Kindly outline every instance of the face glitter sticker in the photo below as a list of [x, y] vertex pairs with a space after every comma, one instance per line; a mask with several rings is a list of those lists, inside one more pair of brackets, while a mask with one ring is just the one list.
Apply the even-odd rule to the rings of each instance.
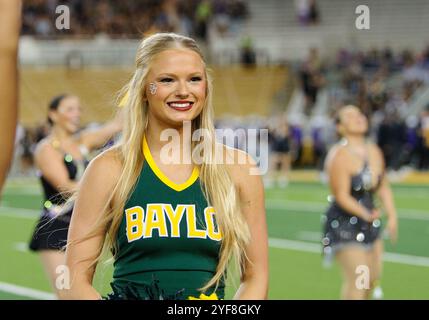
[[151, 82], [149, 85], [149, 90], [152, 95], [154, 95], [156, 93], [157, 89], [157, 85], [155, 83]]

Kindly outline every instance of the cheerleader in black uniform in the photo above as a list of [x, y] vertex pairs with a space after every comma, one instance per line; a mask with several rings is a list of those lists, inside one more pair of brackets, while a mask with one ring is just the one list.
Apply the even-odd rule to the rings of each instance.
[[290, 152], [289, 133], [289, 129], [287, 121], [284, 117], [279, 122], [277, 127], [275, 127], [271, 135], [271, 143], [272, 151], [271, 160], [273, 173], [274, 175], [273, 180], [276, 181], [279, 187], [286, 187], [288, 184], [288, 175], [290, 167]]
[[78, 133], [81, 113], [81, 105], [78, 97], [71, 95], [61, 95], [54, 98], [49, 106], [48, 120], [52, 127], [51, 133], [37, 145], [35, 152], [35, 163], [40, 173], [40, 178], [44, 193], [44, 202], [42, 212], [31, 239], [30, 249], [39, 253], [41, 257], [43, 265], [56, 292], [60, 288], [55, 288], [55, 279], [59, 276], [56, 272], [57, 267], [64, 264], [64, 253], [61, 248], [66, 244], [68, 229], [73, 207], [66, 208], [62, 206], [66, 201], [69, 195], [74, 191], [85, 168], [88, 163], [87, 156], [90, 151], [101, 147], [116, 133], [121, 129], [121, 120], [119, 115], [112, 121], [94, 130], [84, 130]]
[[342, 140], [330, 150], [325, 163], [332, 195], [329, 197], [331, 204], [325, 216], [323, 243], [325, 258], [335, 257], [341, 266], [344, 278], [342, 292], [342, 299], [367, 299], [381, 277], [383, 245], [381, 235], [380, 209], [374, 205], [374, 196], [378, 196], [388, 217], [387, 230], [392, 242], [397, 240], [397, 218], [392, 193], [385, 172], [385, 166], [382, 153], [376, 145], [367, 141], [365, 135], [368, 129], [368, 123], [366, 118], [356, 106], [346, 106], [339, 110], [337, 121], [337, 128]]

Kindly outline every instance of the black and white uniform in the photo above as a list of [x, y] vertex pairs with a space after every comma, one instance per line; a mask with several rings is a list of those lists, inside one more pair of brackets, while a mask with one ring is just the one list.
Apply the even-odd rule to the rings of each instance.
[[[373, 243], [380, 237], [381, 225], [381, 221], [377, 218], [371, 223], [367, 222], [360, 218], [342, 209], [332, 196], [328, 196], [331, 204], [323, 218], [324, 227], [322, 240], [323, 250], [327, 262], [330, 262], [337, 251], [349, 245], [358, 245], [368, 249], [372, 248]], [[351, 177], [351, 196], [370, 211], [375, 208], [373, 198], [374, 194], [380, 186], [383, 175], [379, 175], [377, 183], [374, 188], [372, 181], [371, 174], [369, 167], [369, 162], [365, 160], [364, 165], [359, 173]]]
[[[70, 221], [73, 209], [73, 206], [64, 207], [66, 200], [56, 188], [49, 183], [45, 177], [41, 174], [40, 178], [44, 193], [44, 202], [41, 215], [37, 223], [30, 242], [29, 247], [31, 251], [48, 250], [61, 250], [66, 243]], [[79, 160], [74, 159], [70, 154], [63, 152], [63, 162], [67, 170], [70, 180], [78, 181], [82, 175], [84, 170], [88, 163], [87, 159]], [[80, 150], [85, 150], [82, 146]], [[83, 154], [88, 153], [84, 151]]]
[[276, 153], [287, 154], [291, 151], [290, 150], [289, 136], [276, 133], [275, 132], [272, 136], [272, 151]]

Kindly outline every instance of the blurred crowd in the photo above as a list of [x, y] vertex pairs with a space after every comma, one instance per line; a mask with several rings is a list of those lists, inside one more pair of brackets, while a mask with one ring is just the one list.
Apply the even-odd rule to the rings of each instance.
[[[230, 128], [237, 131], [229, 132], [233, 139], [224, 142], [238, 148], [245, 149], [273, 170], [284, 167], [306, 167], [322, 169], [327, 149], [338, 140], [333, 120], [336, 110], [347, 103], [359, 106], [368, 117], [370, 125], [369, 135], [382, 149], [388, 170], [395, 171], [408, 167], [420, 170], [429, 170], [429, 104], [413, 116], [410, 112], [410, 106], [413, 101], [413, 95], [417, 90], [429, 87], [429, 47], [418, 54], [408, 51], [393, 53], [391, 49], [378, 50], [374, 49], [367, 52], [353, 52], [343, 49], [339, 50], [334, 61], [322, 60], [317, 49], [311, 49], [307, 58], [299, 63], [297, 75], [304, 98], [302, 114], [307, 114], [305, 122], [290, 115], [278, 114], [268, 118], [252, 115], [245, 117], [236, 117], [228, 115], [218, 119], [216, 125], [220, 129]], [[30, 128], [19, 127], [17, 138], [17, 152], [21, 160], [20, 170], [25, 171], [32, 166], [32, 156], [35, 146], [47, 133], [49, 129], [45, 124]], [[269, 129], [267, 144], [271, 160], [260, 158], [260, 149], [247, 142], [266, 143], [260, 139], [260, 129]], [[324, 117], [314, 116], [313, 111], [322, 90], [328, 95], [327, 104]], [[255, 136], [249, 138], [249, 132]]]
[[[395, 171], [407, 166], [423, 170], [429, 169], [429, 106], [410, 116], [410, 106], [413, 102], [413, 95], [419, 90], [429, 86], [429, 46], [420, 52], [407, 51], [395, 52], [389, 48], [358, 51], [340, 48], [334, 58], [328, 59], [322, 57], [317, 48], [310, 49], [307, 57], [298, 63], [296, 69], [296, 78], [304, 99], [302, 112], [307, 120], [274, 116], [268, 119], [250, 117], [242, 118], [227, 117], [218, 121], [218, 128], [248, 129], [253, 128], [269, 128], [269, 149], [272, 154], [281, 154], [270, 167], [286, 166], [283, 155], [287, 153], [290, 164], [295, 167], [313, 167], [322, 168], [327, 149], [337, 138], [332, 118], [337, 109], [346, 104], [353, 104], [361, 108], [370, 121], [370, 135], [382, 149], [388, 169]], [[22, 34], [46, 38], [53, 37], [93, 37], [102, 34], [112, 38], [130, 38], [161, 31], [179, 33], [206, 41], [210, 27], [215, 27], [219, 35], [237, 34], [249, 15], [248, 4], [243, 0], [126, 0], [122, 1], [104, 0], [27, 0], [24, 4], [23, 25]], [[41, 124], [36, 128], [21, 128], [18, 141], [23, 167], [31, 167], [31, 160], [35, 145], [45, 135], [48, 128]], [[300, 25], [311, 25], [320, 23], [320, 15], [316, 0], [295, 0], [295, 7]], [[252, 39], [245, 36], [240, 45], [240, 63], [248, 68], [256, 65], [256, 55]], [[70, 30], [57, 30], [54, 21], [58, 16], [55, 9], [65, 3], [70, 10]], [[327, 96], [325, 118], [314, 116], [315, 107], [320, 100], [322, 91]], [[245, 129], [237, 138], [236, 146], [242, 148], [249, 137]]]
[[295, 0], [295, 7], [297, 19], [300, 25], [302, 26], [315, 25], [319, 24], [320, 20], [320, 11], [318, 7], [317, 2], [316, 0]]
[[10, 174], [14, 176], [22, 176], [35, 175], [34, 162], [34, 153], [37, 143], [47, 136], [49, 132], [49, 127], [47, 121], [46, 124], [40, 124], [32, 126], [25, 126], [18, 124], [16, 132], [15, 143], [15, 154], [12, 168]]
[[[23, 27], [22, 34], [37, 36], [45, 38], [66, 36], [85, 37], [90, 37], [103, 34], [113, 38], [134, 38], [139, 37], [143, 34], [148, 34], [156, 32], [174, 32], [198, 38], [203, 40], [207, 40], [208, 24], [213, 23], [219, 34], [232, 33], [236, 32], [242, 22], [248, 15], [248, 8], [244, 0], [125, 0], [118, 1], [108, 0], [71, 0], [67, 1], [55, 0], [29, 0], [24, 2]], [[70, 9], [70, 29], [57, 30], [55, 22], [62, 12], [56, 13], [57, 6], [64, 4]]]
[[[372, 49], [366, 52], [361, 51], [355, 52], [341, 48], [333, 61], [323, 60], [316, 48], [310, 50], [307, 58], [301, 62], [297, 70], [297, 77], [304, 96], [303, 114], [311, 116], [323, 90], [328, 96], [326, 112], [332, 120], [337, 109], [346, 104], [353, 104], [360, 107], [370, 121], [370, 134], [383, 151], [388, 168], [395, 171], [406, 165], [421, 169], [428, 169], [429, 165], [427, 157], [429, 145], [428, 133], [429, 127], [427, 116], [429, 109], [425, 109], [414, 116], [409, 108], [413, 101], [413, 95], [417, 90], [429, 87], [429, 45], [425, 50], [415, 53], [409, 50], [396, 53], [388, 47], [382, 50]], [[327, 148], [335, 139], [333, 123], [327, 123], [313, 117], [311, 133], [314, 157], [314, 164], [320, 166]], [[301, 124], [291, 125], [291, 138], [296, 140], [296, 145], [302, 146]]]

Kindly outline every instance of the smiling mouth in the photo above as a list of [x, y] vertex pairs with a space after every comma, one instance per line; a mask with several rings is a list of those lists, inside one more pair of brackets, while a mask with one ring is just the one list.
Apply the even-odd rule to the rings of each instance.
[[169, 107], [174, 109], [178, 111], [186, 111], [192, 108], [194, 102], [187, 101], [185, 102], [167, 102], [167, 104]]

